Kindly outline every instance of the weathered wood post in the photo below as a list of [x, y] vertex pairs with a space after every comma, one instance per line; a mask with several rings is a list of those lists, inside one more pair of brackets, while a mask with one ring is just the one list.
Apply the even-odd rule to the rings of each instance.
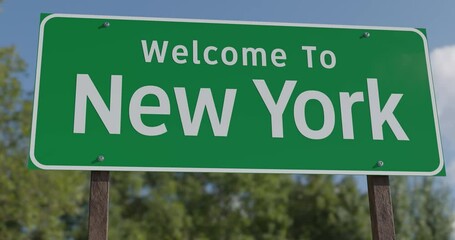
[[89, 231], [88, 240], [108, 240], [108, 222], [109, 200], [109, 185], [110, 171], [92, 171], [91, 174], [90, 192], [89, 209]]
[[371, 223], [373, 240], [396, 240], [395, 231], [392, 204], [389, 181], [389, 176], [375, 176], [367, 175], [369, 203]]

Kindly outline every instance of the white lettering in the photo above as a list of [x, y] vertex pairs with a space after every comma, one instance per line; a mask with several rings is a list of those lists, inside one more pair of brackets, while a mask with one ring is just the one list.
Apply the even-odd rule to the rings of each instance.
[[77, 74], [76, 83], [75, 104], [74, 123], [73, 132], [84, 134], [86, 130], [86, 121], [87, 99], [89, 99], [102, 121], [106, 128], [110, 134], [120, 134], [121, 112], [122, 79], [122, 75], [112, 75], [111, 78], [110, 104], [110, 108], [107, 107], [88, 74]]
[[[271, 56], [271, 60], [273, 64], [277, 67], [285, 67], [286, 65], [285, 61], [286, 59], [286, 52], [282, 49], [274, 49], [272, 52]], [[283, 60], [280, 64], [278, 61], [278, 60]]]
[[[313, 91], [309, 90], [301, 93], [297, 98], [294, 107], [294, 116], [296, 125], [301, 134], [306, 137], [312, 139], [323, 139], [330, 135], [334, 129], [335, 123], [335, 117], [334, 108], [332, 103], [328, 97], [324, 93], [317, 91]], [[316, 100], [321, 103], [323, 110], [324, 120], [322, 128], [318, 130], [314, 130], [309, 127], [306, 121], [306, 116], [305, 111], [306, 103], [310, 100]]]
[[187, 97], [185, 88], [174, 88], [178, 107], [185, 136], [197, 136], [199, 131], [200, 125], [204, 111], [204, 109], [207, 109], [208, 116], [215, 136], [227, 136], [228, 132], [234, 104], [236, 93], [236, 89], [226, 89], [225, 97], [221, 115], [221, 121], [219, 120], [212, 94], [210, 89], [206, 88], [199, 89], [200, 90], [192, 120], [190, 115]]
[[[164, 123], [157, 126], [150, 127], [145, 125], [142, 121], [141, 116], [143, 114], [166, 115], [170, 115], [170, 106], [169, 99], [165, 91], [159, 87], [153, 86], [145, 86], [138, 89], [133, 95], [130, 102], [129, 111], [129, 115], [131, 123], [135, 130], [143, 135], [148, 136], [156, 136], [161, 135], [167, 132], [167, 129]], [[159, 104], [158, 106], [142, 106], [141, 103], [143, 97], [150, 94], [154, 95], [158, 98]]]
[[248, 53], [251, 53], [252, 59], [252, 66], [257, 66], [257, 62], [258, 54], [259, 52], [261, 54], [262, 66], [266, 66], [267, 64], [266, 57], [266, 53], [264, 49], [262, 48], [242, 48], [242, 52], [243, 64], [244, 66], [248, 66]]
[[159, 63], [163, 63], [165, 56], [168, 44], [168, 40], [163, 42], [161, 50], [159, 49], [158, 44], [156, 40], [153, 40], [152, 43], [150, 50], [147, 49], [147, 44], [146, 40], [141, 40], [144, 57], [145, 62], [149, 63], [150, 62], [152, 61], [155, 51], [156, 53], [157, 59]]
[[174, 62], [178, 63], [179, 64], [183, 64], [187, 63], [187, 60], [185, 59], [179, 59], [179, 57], [187, 57], [188, 55], [188, 51], [186, 47], [182, 45], [178, 45], [173, 48], [172, 55]]
[[[238, 55], [236, 51], [233, 47], [225, 47], [222, 51], [221, 56], [223, 63], [229, 66], [230, 66], [234, 65], [237, 61], [238, 59]], [[232, 59], [229, 61], [227, 58], [227, 53], [228, 51], [232, 53]]]
[[200, 64], [200, 60], [198, 58], [198, 42], [197, 40], [193, 40], [193, 63], [196, 64]]
[[316, 50], [316, 46], [301, 46], [302, 50], [307, 51], [307, 64], [308, 68], [313, 68], [312, 54], [313, 53], [311, 52]]
[[254, 79], [253, 82], [255, 85], [271, 116], [272, 133], [272, 137], [277, 138], [283, 138], [283, 121], [282, 116], [285, 109], [295, 86], [298, 81], [286, 81], [283, 88], [277, 101], [275, 102], [264, 80], [258, 79]]
[[211, 46], [207, 47], [204, 51], [203, 56], [204, 54], [204, 60], [207, 64], [211, 65], [215, 65], [219, 63], [218, 62], [217, 60], [211, 60], [209, 57], [210, 50], [211, 51], [217, 51], [217, 48], [213, 46]]
[[394, 115], [393, 112], [397, 106], [403, 94], [391, 94], [385, 105], [382, 110], [380, 106], [379, 93], [377, 79], [373, 78], [368, 78], [367, 81], [370, 110], [373, 139], [378, 140], [383, 140], [383, 125], [386, 121], [398, 140], [403, 140], [408, 141], [409, 139]]
[[[320, 62], [323, 67], [327, 69], [331, 69], [335, 67], [336, 63], [336, 59], [335, 55], [332, 51], [326, 50], [325, 50], [321, 53], [320, 58]], [[326, 63], [325, 55], [329, 55], [331, 59], [331, 63], [329, 64]]]
[[357, 92], [353, 94], [350, 97], [349, 93], [344, 92], [340, 92], [340, 97], [341, 117], [342, 125], [343, 139], [354, 139], [353, 121], [352, 118], [352, 107], [354, 103], [359, 102], [363, 102], [364, 100], [363, 92]]

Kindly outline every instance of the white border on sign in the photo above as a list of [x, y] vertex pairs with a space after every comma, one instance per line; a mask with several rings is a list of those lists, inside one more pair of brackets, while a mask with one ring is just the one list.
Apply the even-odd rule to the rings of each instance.
[[[47, 170], [77, 170], [100, 171], [144, 171], [167, 172], [215, 172], [238, 173], [273, 173], [296, 174], [336, 174], [359, 175], [387, 175], [430, 176], [438, 174], [442, 169], [444, 165], [442, 149], [435, 97], [434, 96], [433, 82], [432, 78], [426, 37], [421, 32], [416, 29], [411, 28], [391, 27], [354, 26], [340, 25], [312, 24], [283, 23], [265, 22], [232, 21], [218, 20], [187, 19], [135, 17], [115, 16], [89, 15], [67, 14], [51, 14], [43, 19], [40, 25], [39, 39], [34, 98], [30, 150], [30, 160], [39, 168]], [[365, 171], [323, 170], [265, 169], [219, 168], [174, 168], [152, 167], [126, 167], [104, 166], [76, 166], [54, 165], [45, 165], [40, 163], [36, 158], [34, 154], [35, 146], [36, 128], [41, 68], [42, 46], [43, 42], [45, 25], [50, 19], [58, 17], [71, 18], [80, 18], [103, 19], [126, 20], [156, 21], [167, 22], [211, 23], [216, 24], [258, 25], [267, 26], [317, 27], [322, 28], [357, 29], [387, 30], [394, 31], [408, 31], [417, 33], [422, 39], [424, 45], [432, 104], [440, 162], [438, 168], [430, 172], [377, 171]]]

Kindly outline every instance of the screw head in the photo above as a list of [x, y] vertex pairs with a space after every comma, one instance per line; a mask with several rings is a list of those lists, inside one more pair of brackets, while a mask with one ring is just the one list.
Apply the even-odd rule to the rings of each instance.
[[98, 159], [96, 160], [101, 162], [105, 160], [105, 157], [102, 155], [100, 155], [96, 158]]
[[370, 37], [370, 33], [369, 32], [365, 32], [362, 34], [362, 38], [369, 38]]
[[101, 25], [105, 28], [106, 28], [110, 26], [110, 23], [109, 22], [105, 22]]
[[377, 164], [378, 167], [380, 167], [384, 166], [384, 162], [382, 161], [378, 161]]

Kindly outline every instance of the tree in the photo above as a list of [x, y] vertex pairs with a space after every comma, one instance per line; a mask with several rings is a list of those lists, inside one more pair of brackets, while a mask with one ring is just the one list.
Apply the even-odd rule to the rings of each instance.
[[27, 150], [29, 141], [31, 113], [32, 105], [30, 100], [24, 98], [20, 82], [17, 77], [25, 68], [25, 64], [18, 56], [14, 47], [0, 48], [0, 239], [60, 239], [64, 238], [67, 227], [61, 219], [78, 211], [78, 204], [84, 196], [80, 190], [87, 182], [83, 180], [87, 175], [74, 172], [54, 172], [30, 171], [26, 169]]
[[[110, 232], [112, 239], [123, 239], [128, 238], [145, 239], [284, 239], [291, 219], [287, 216], [288, 193], [292, 182], [289, 175], [232, 174], [206, 173], [147, 173], [133, 175], [138, 179], [131, 181], [117, 182], [113, 178], [112, 185], [112, 206], [117, 208], [112, 211], [111, 225], [115, 233]], [[129, 173], [124, 173], [121, 181], [134, 177]], [[138, 184], [130, 184], [134, 181]]]
[[362, 193], [358, 190], [357, 185], [353, 177], [347, 176], [342, 179], [337, 186], [337, 194], [340, 200], [337, 211], [338, 221], [337, 228], [339, 228], [339, 235], [338, 239], [368, 239], [371, 234], [371, 228], [369, 212], [368, 197], [366, 193]]
[[394, 216], [394, 220], [396, 232], [397, 239], [412, 239], [415, 229], [413, 215], [413, 211], [411, 207], [412, 190], [409, 188], [408, 177], [397, 176], [395, 177], [390, 177], [391, 192]]
[[294, 239], [298, 240], [309, 239], [367, 239], [369, 235], [368, 207], [365, 194], [360, 194], [352, 177], [347, 177], [338, 183], [335, 183], [332, 176], [324, 175], [314, 175], [306, 177], [299, 176], [291, 194], [291, 203], [289, 206], [289, 213], [293, 220], [293, 224], [289, 230], [288, 239]]
[[165, 173], [113, 173], [111, 181], [112, 185], [111, 198], [111, 225], [113, 229], [109, 234], [110, 239], [183, 239], [183, 227], [185, 219], [185, 213], [181, 202], [177, 201], [176, 195], [177, 185], [171, 174]]
[[453, 211], [453, 205], [448, 186], [443, 184], [435, 178], [431, 177], [410, 178], [400, 177], [392, 177], [392, 193], [394, 204], [394, 212], [397, 235], [397, 239], [431, 240], [448, 239], [453, 231], [452, 224], [454, 220]]
[[415, 233], [415, 240], [449, 239], [452, 231], [452, 224], [454, 220], [453, 215], [453, 208], [450, 199], [450, 194], [447, 186], [441, 185], [433, 178], [429, 177], [425, 177], [427, 178], [415, 179], [414, 187], [412, 190], [412, 202], [411, 209], [413, 209], [413, 215], [415, 222], [414, 226], [416, 226]]

